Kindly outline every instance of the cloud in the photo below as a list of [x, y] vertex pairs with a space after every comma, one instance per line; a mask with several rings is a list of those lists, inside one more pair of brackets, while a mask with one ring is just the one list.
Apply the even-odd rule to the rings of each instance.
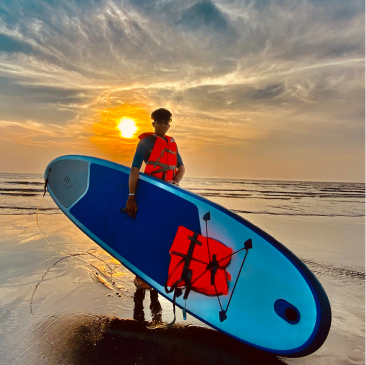
[[0, 51], [10, 53], [30, 53], [34, 51], [31, 45], [24, 43], [4, 34], [0, 34]]
[[[50, 124], [46, 126], [42, 123], [33, 120], [29, 120], [22, 122], [17, 122], [5, 120], [0, 120], [0, 128], [1, 132], [0, 139], [4, 141], [15, 140], [17, 144], [33, 146], [37, 145], [45, 147], [60, 146], [66, 143], [72, 146], [78, 145], [78, 140], [82, 136], [77, 128], [75, 129], [72, 125], [62, 126], [50, 123]], [[85, 138], [88, 133], [83, 132]]]
[[215, 4], [208, 0], [204, 0], [196, 3], [193, 5], [182, 11], [180, 20], [175, 22], [179, 26], [183, 26], [188, 31], [194, 32], [198, 30], [203, 30], [210, 33], [210, 35], [224, 34], [232, 38], [236, 38], [236, 30], [231, 26], [229, 18], [216, 7]]
[[[278, 128], [283, 128], [297, 140], [296, 129], [312, 131], [314, 121], [318, 121], [331, 136], [333, 128], [339, 132], [352, 126], [361, 134], [364, 129], [364, 2], [357, 0], [345, 1], [335, 0], [246, 0], [167, 0], [155, 1], [131, 0], [35, 1], [20, 0], [16, 2], [3, 2], [0, 6], [0, 106], [3, 119], [29, 126], [29, 120], [45, 125], [65, 137], [57, 128], [61, 126], [73, 126], [76, 132], [67, 129], [73, 138], [88, 145], [94, 123], [99, 123], [101, 111], [120, 107], [127, 104], [141, 106], [148, 110], [163, 106], [171, 108], [177, 122], [175, 129], [188, 150], [192, 149], [186, 134], [193, 129], [200, 149], [219, 141], [221, 148], [269, 140], [279, 141]], [[42, 135], [41, 127], [31, 131]], [[208, 136], [207, 128], [213, 132]]]

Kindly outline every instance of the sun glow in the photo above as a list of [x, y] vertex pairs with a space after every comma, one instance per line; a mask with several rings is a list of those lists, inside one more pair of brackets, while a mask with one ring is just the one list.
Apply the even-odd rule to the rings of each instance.
[[137, 129], [137, 127], [134, 119], [128, 117], [124, 117], [122, 118], [121, 118], [119, 123], [117, 127], [120, 131], [121, 132], [121, 136], [125, 138], [132, 138]]
[[[103, 154], [99, 156], [105, 158], [125, 164], [130, 164], [135, 152], [138, 141], [138, 135], [143, 132], [151, 131], [151, 118], [144, 105], [134, 105], [125, 103], [112, 108], [100, 109], [99, 118], [95, 118], [92, 128], [93, 133], [90, 138], [91, 142], [97, 146]], [[125, 120], [130, 120], [125, 124]]]

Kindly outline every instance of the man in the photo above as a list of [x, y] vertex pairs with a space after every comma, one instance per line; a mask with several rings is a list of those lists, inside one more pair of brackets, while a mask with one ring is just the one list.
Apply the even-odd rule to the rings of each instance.
[[126, 212], [132, 216], [136, 214], [138, 209], [135, 197], [137, 185], [139, 177], [139, 171], [143, 161], [147, 164], [144, 172], [178, 186], [185, 173], [185, 168], [177, 147], [176, 143], [172, 137], [166, 136], [167, 131], [169, 130], [172, 119], [171, 111], [161, 108], [154, 111], [151, 115], [153, 121], [154, 133], [144, 133], [139, 136], [140, 141], [138, 144], [132, 164], [129, 180], [129, 196], [126, 205]]
[[[140, 141], [137, 146], [130, 173], [129, 180], [129, 196], [126, 205], [126, 211], [129, 215], [133, 216], [137, 213], [138, 209], [135, 197], [137, 193], [137, 185], [139, 177], [139, 173], [143, 160], [146, 164], [145, 173], [179, 186], [179, 183], [183, 177], [185, 172], [185, 168], [174, 138], [165, 135], [169, 129], [172, 118], [171, 112], [163, 108], [155, 110], [151, 115], [152, 123], [155, 132], [148, 133], [144, 133], [139, 136]], [[134, 282], [137, 288], [146, 289], [150, 289], [149, 286], [136, 276]]]

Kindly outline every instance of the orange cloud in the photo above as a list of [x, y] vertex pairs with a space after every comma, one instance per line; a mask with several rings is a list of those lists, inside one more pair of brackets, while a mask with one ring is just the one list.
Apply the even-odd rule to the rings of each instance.
[[[105, 154], [109, 155], [112, 160], [124, 161], [128, 161], [132, 160], [136, 146], [138, 142], [138, 135], [146, 131], [152, 131], [150, 115], [143, 106], [136, 105], [124, 104], [117, 107], [102, 110], [100, 114], [100, 121], [93, 123], [93, 135], [90, 140], [101, 149]], [[118, 127], [122, 118], [129, 118], [134, 120], [136, 125], [137, 129], [131, 138], [125, 138], [121, 135], [121, 131]]]

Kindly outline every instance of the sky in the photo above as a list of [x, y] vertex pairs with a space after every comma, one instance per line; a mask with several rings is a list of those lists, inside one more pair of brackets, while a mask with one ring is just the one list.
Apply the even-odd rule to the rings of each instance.
[[[365, 5], [363, 0], [202, 0], [132, 0], [128, 1], [106, 0], [0, 0], [0, 156], [0, 172], [43, 172], [50, 160], [62, 155], [75, 154], [96, 156], [130, 166], [140, 132], [152, 131], [150, 113], [161, 106], [168, 109], [174, 114], [169, 134], [176, 139], [188, 176], [257, 179], [361, 182], [365, 180]], [[117, 126], [122, 117], [136, 120], [137, 130], [133, 138], [123, 138]]]

